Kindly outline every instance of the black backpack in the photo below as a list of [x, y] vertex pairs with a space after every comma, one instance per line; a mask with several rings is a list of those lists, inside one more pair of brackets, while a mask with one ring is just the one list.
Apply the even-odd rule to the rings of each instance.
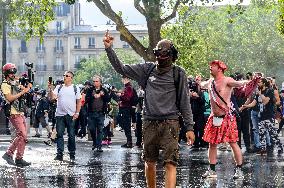
[[5, 102], [6, 102], [4, 97], [1, 91], [0, 92], [0, 111], [4, 106]]
[[131, 106], [137, 106], [137, 105], [139, 102], [139, 98], [136, 90], [133, 88], [132, 91], [133, 89], [133, 94], [130, 100]]
[[[0, 92], [0, 110], [3, 109], [4, 113], [4, 114], [6, 117], [10, 117], [11, 113], [11, 106], [13, 102], [9, 103], [7, 102], [5, 98], [3, 93], [2, 92], [1, 90]], [[8, 82], [4, 81], [1, 83], [6, 83], [10, 85]], [[13, 89], [13, 87], [11, 87], [11, 92]]]

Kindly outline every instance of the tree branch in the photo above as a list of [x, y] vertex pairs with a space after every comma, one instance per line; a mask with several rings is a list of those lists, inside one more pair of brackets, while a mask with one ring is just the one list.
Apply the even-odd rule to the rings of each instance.
[[117, 29], [120, 33], [122, 37], [133, 49], [135, 51], [142, 57], [146, 60], [149, 60], [149, 56], [146, 51], [148, 50], [142, 45], [140, 41], [136, 39], [133, 35], [128, 29], [125, 25], [121, 17], [116, 13], [113, 10], [108, 2], [108, 0], [92, 0], [95, 4], [101, 11], [104, 15], [111, 19], [117, 26]]
[[146, 13], [143, 7], [141, 6], [140, 5], [141, 0], [134, 0], [134, 6], [142, 15], [146, 16]]
[[172, 19], [176, 17], [176, 14], [178, 6], [182, 3], [181, 2], [180, 0], [177, 0], [174, 6], [171, 14], [163, 19], [162, 20], [163, 23], [167, 22]]

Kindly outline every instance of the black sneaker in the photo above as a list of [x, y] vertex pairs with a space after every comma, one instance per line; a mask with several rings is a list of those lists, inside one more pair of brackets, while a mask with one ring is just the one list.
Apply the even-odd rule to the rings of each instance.
[[57, 156], [53, 159], [56, 160], [63, 161], [63, 156], [61, 155], [55, 155]]
[[120, 146], [123, 148], [132, 148], [133, 147], [132, 144], [129, 144], [127, 143]]
[[97, 152], [103, 152], [102, 148], [100, 147], [98, 147], [97, 150]]
[[283, 153], [283, 148], [279, 148], [281, 149], [278, 149], [277, 153], [278, 151], [278, 155], [284, 154]]
[[70, 155], [70, 160], [71, 162], [75, 162], [75, 155]]
[[1, 157], [10, 165], [16, 165], [14, 161], [12, 156], [11, 156], [6, 153]]
[[49, 146], [52, 146], [52, 141], [50, 140], [46, 141], [44, 141], [45, 144]]
[[16, 166], [22, 167], [31, 165], [31, 163], [26, 161], [22, 159], [17, 159], [15, 160]]

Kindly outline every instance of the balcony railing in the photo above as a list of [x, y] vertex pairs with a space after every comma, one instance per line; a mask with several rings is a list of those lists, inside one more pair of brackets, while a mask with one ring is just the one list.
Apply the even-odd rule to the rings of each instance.
[[88, 45], [88, 48], [92, 49], [95, 48], [95, 45]]
[[57, 53], [63, 53], [63, 47], [54, 47], [54, 52]]
[[74, 45], [74, 49], [81, 49], [81, 45]]
[[28, 49], [27, 51], [27, 47], [20, 47], [19, 49], [19, 53], [27, 53]]
[[46, 65], [36, 65], [35, 69], [36, 67], [36, 71], [46, 71], [47, 67]]
[[45, 47], [36, 47], [36, 52], [39, 53], [45, 53]]
[[64, 65], [53, 65], [53, 70], [56, 71], [64, 71]]

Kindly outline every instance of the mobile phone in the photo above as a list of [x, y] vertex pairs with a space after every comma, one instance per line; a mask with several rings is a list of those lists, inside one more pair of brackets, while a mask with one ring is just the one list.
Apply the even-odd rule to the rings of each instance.
[[52, 78], [53, 77], [49, 76], [48, 80], [51, 85], [52, 83]]

